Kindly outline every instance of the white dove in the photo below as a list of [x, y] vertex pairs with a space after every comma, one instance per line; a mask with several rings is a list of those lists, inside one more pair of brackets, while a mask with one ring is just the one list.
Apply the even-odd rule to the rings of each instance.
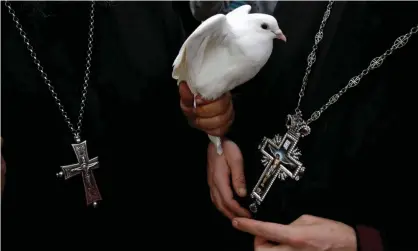
[[[226, 15], [222, 14], [215, 15], [202, 22], [183, 44], [173, 64], [173, 68], [172, 77], [177, 80], [177, 84], [185, 80], [194, 96], [200, 95], [203, 99], [210, 100], [216, 99], [225, 93], [253, 78], [267, 62], [272, 52], [273, 46], [273, 39], [277, 38], [286, 42], [286, 37], [280, 29], [276, 20], [273, 16], [264, 14], [256, 13], [250, 14], [251, 5], [243, 5], [230, 12]], [[218, 153], [220, 156], [223, 152], [220, 138], [208, 135], [210, 140], [215, 144]]]

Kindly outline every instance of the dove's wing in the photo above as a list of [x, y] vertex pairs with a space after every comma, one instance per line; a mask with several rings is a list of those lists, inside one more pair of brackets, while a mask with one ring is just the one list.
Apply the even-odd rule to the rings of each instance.
[[237, 17], [241, 17], [250, 13], [251, 9], [251, 6], [247, 4], [248, 5], [243, 5], [237, 8], [230, 12], [226, 15], [228, 19], [237, 16]]
[[206, 54], [210, 54], [212, 50], [216, 49], [217, 46], [224, 41], [228, 33], [228, 26], [225, 15], [221, 14], [218, 14], [211, 17], [202, 23], [187, 39], [182, 46], [178, 55], [173, 64], [173, 68], [172, 77], [180, 81], [184, 80], [188, 82], [192, 92], [194, 92], [193, 87], [202, 65]]

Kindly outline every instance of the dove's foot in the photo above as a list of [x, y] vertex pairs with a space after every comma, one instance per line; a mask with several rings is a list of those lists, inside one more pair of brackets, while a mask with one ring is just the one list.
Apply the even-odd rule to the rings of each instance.
[[223, 151], [222, 144], [218, 144], [217, 146], [216, 144], [217, 153], [218, 155], [222, 155], [223, 153]]
[[216, 149], [218, 155], [222, 155], [223, 153], [222, 142], [221, 138], [209, 135], [208, 134], [210, 141], [211, 139], [211, 142], [215, 145]]
[[198, 95], [194, 95], [193, 106], [195, 108], [197, 108], [196, 97]]

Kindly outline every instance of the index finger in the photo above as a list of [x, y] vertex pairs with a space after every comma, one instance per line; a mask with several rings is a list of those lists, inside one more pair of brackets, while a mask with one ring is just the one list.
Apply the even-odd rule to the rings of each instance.
[[225, 173], [217, 172], [215, 174], [215, 186], [217, 187], [221, 197], [225, 205], [238, 216], [245, 217], [250, 217], [249, 213], [245, 208], [241, 207], [239, 203], [235, 200], [234, 200], [232, 191], [229, 180], [229, 176], [224, 174]]
[[284, 244], [289, 243], [290, 236], [294, 235], [295, 233], [294, 229], [291, 226], [274, 223], [258, 221], [256, 220], [244, 218], [235, 218], [233, 221], [233, 226], [238, 229], [245, 232], [249, 233], [255, 236], [259, 236], [264, 238], [270, 241], [278, 242]]

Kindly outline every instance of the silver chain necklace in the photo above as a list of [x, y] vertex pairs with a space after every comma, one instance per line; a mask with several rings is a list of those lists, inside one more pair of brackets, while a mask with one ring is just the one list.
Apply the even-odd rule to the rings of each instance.
[[90, 76], [91, 59], [93, 45], [94, 27], [94, 19], [95, 1], [91, 2], [90, 14], [89, 16], [90, 20], [88, 36], [88, 47], [86, 61], [86, 67], [79, 114], [76, 127], [72, 124], [69, 117], [54, 88], [51, 83], [32, 46], [27, 35], [19, 21], [9, 1], [5, 1], [4, 3], [13, 19], [20, 34], [36, 66], [56, 103], [65, 121], [73, 136], [76, 143], [71, 145], [77, 158], [78, 163], [64, 166], [61, 166], [61, 171], [56, 175], [59, 177], [64, 177], [64, 179], [68, 179], [74, 176], [81, 174], [84, 186], [87, 205], [92, 205], [96, 207], [98, 201], [102, 200], [100, 193], [93, 174], [93, 170], [99, 168], [98, 156], [89, 160], [87, 149], [87, 141], [81, 141], [80, 136], [84, 111], [85, 107]]
[[276, 179], [284, 180], [289, 177], [297, 182], [305, 171], [303, 163], [299, 159], [301, 156], [301, 152], [296, 146], [300, 138], [307, 136], [311, 131], [309, 124], [318, 119], [322, 113], [338, 100], [347, 90], [356, 86], [360, 83], [361, 79], [371, 71], [381, 66], [386, 58], [396, 50], [406, 45], [410, 37], [418, 32], [418, 25], [411, 28], [410, 32], [399, 37], [394, 41], [393, 45], [380, 56], [376, 57], [370, 62], [369, 66], [358, 75], [350, 79], [347, 85], [334, 95], [318, 110], [313, 112], [307, 121], [303, 120], [302, 112], [300, 109], [301, 101], [304, 95], [311, 69], [316, 60], [316, 52], [323, 37], [325, 25], [330, 15], [334, 1], [330, 0], [328, 4], [318, 31], [315, 36], [315, 43], [307, 59], [308, 63], [299, 95], [299, 99], [293, 115], [287, 115], [287, 120], [286, 124], [287, 132], [283, 137], [278, 134], [271, 139], [264, 137], [258, 148], [262, 154], [261, 162], [265, 168], [257, 183], [253, 189], [251, 195], [253, 202], [249, 208], [254, 213], [258, 212], [257, 206], [261, 205], [271, 187]]

